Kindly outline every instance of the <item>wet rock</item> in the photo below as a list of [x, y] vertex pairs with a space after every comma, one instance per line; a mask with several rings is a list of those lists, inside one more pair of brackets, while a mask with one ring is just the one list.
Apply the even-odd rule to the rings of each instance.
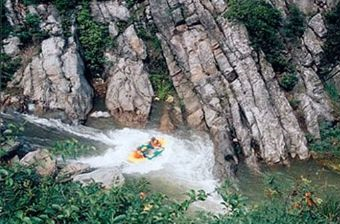
[[116, 168], [100, 168], [96, 170], [89, 173], [81, 174], [77, 175], [73, 177], [73, 181], [82, 183], [83, 185], [87, 185], [93, 183], [93, 182], [100, 183], [105, 189], [109, 189], [113, 187], [118, 187], [123, 185], [125, 181], [125, 179], [121, 172], [121, 171]]
[[71, 180], [73, 177], [73, 176], [84, 173], [90, 172], [92, 169], [90, 166], [90, 165], [82, 163], [70, 163], [72, 164], [68, 164], [63, 168], [61, 169], [56, 178], [57, 181], [64, 182]]
[[176, 127], [175, 126], [171, 120], [169, 113], [169, 109], [166, 105], [163, 110], [163, 113], [160, 119], [160, 125], [159, 129], [160, 131], [168, 133], [173, 131]]
[[89, 115], [90, 117], [99, 118], [107, 118], [112, 116], [106, 111], [96, 111], [94, 112], [93, 112]]
[[38, 149], [38, 150], [31, 152], [27, 154], [20, 160], [20, 164], [24, 165], [25, 166], [33, 166], [36, 170], [39, 175], [44, 176], [51, 176], [55, 174], [57, 168], [56, 165], [56, 161], [52, 159], [52, 158], [48, 150], [44, 149]]
[[19, 47], [21, 43], [19, 38], [15, 36], [11, 36], [6, 39], [3, 40], [3, 49], [5, 53], [11, 57], [17, 56], [20, 52], [20, 51]]

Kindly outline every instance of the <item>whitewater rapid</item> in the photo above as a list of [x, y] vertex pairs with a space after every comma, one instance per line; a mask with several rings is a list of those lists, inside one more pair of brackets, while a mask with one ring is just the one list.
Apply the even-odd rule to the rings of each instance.
[[[124, 174], [132, 174], [149, 177], [157, 177], [162, 179], [185, 191], [185, 189], [202, 189], [212, 195], [206, 203], [210, 203], [209, 207], [219, 206], [218, 197], [214, 194], [217, 183], [213, 176], [212, 171], [214, 164], [213, 145], [207, 134], [203, 133], [187, 131], [182, 133], [178, 132], [175, 134], [165, 134], [155, 130], [126, 128], [110, 130], [101, 130], [80, 125], [76, 126], [65, 124], [58, 120], [39, 118], [25, 114], [24, 119], [36, 125], [53, 128], [65, 133], [69, 133], [76, 136], [102, 143], [107, 146], [101, 155], [82, 157], [78, 158], [77, 162], [87, 163], [96, 168], [101, 167], [119, 167]], [[128, 155], [140, 145], [147, 143], [149, 139], [152, 137], [163, 138], [166, 142], [165, 149], [161, 155], [152, 160], [148, 160], [142, 163], [136, 164], [132, 164], [127, 161]], [[207, 207], [203, 203], [201, 207]]]

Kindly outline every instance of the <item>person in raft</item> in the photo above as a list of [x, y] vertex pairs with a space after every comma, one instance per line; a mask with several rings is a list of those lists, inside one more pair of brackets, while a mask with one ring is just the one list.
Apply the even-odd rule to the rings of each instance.
[[151, 145], [149, 148], [149, 145], [143, 145], [139, 147], [138, 147], [136, 151], [138, 153], [139, 157], [140, 158], [144, 158], [142, 157], [146, 158], [150, 151], [151, 147]]
[[162, 146], [159, 140], [154, 137], [152, 137], [150, 143], [149, 141], [149, 145], [150, 145], [154, 148], [158, 148], [162, 147]]

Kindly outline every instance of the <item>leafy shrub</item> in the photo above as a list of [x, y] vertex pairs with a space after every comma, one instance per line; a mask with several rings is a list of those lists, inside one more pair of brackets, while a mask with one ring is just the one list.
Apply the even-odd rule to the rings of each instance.
[[246, 205], [247, 198], [240, 194], [236, 188], [230, 182], [226, 181], [217, 189], [217, 190], [219, 194], [222, 198], [223, 200], [222, 204], [224, 205], [226, 209], [228, 214], [233, 217], [237, 217], [246, 215], [248, 213], [248, 209]]
[[103, 54], [106, 46], [109, 41], [108, 40], [109, 37], [107, 28], [105, 26], [95, 22], [92, 18], [90, 12], [89, 4], [83, 3], [82, 8], [77, 16], [77, 21], [79, 25], [79, 30], [78, 28], [79, 35], [79, 39], [84, 51], [84, 57], [92, 77], [99, 76], [103, 72], [104, 68], [105, 58]]
[[290, 106], [294, 109], [292, 110], [297, 110], [299, 105], [301, 101], [297, 99], [293, 99], [289, 100], [289, 102]]
[[173, 87], [171, 81], [163, 74], [151, 73], [150, 76], [150, 80], [154, 89], [156, 93], [156, 95], [161, 101], [165, 101], [169, 95], [170, 95], [174, 92]]
[[74, 9], [78, 2], [78, 0], [53, 0], [53, 3], [59, 11], [59, 12], [64, 13], [69, 10]]
[[280, 79], [279, 82], [280, 86], [286, 90], [286, 91], [290, 91], [293, 90], [293, 89], [298, 82], [298, 79], [295, 74], [289, 74], [285, 73]]
[[[265, 53], [267, 58], [270, 63], [277, 61], [281, 61], [278, 58], [282, 53], [284, 46], [282, 39], [280, 38], [279, 29], [282, 23], [282, 18], [280, 12], [270, 4], [263, 0], [228, 0], [229, 8], [225, 15], [227, 18], [243, 23], [246, 27], [248, 31], [252, 45], [257, 50], [261, 49]], [[274, 63], [273, 67], [275, 71], [282, 71], [282, 68]]]
[[324, 85], [325, 91], [326, 91], [333, 102], [339, 102], [340, 104], [340, 94], [336, 87], [334, 83], [328, 82], [327, 81]]
[[133, 7], [136, 2], [136, 0], [126, 0], [126, 5], [128, 9], [129, 7], [129, 9]]
[[25, 45], [34, 44], [38, 43], [47, 37], [47, 33], [40, 30], [40, 18], [37, 14], [28, 13], [25, 18], [25, 20], [24, 25], [23, 25], [16, 27], [15, 31], [16, 35], [20, 38], [21, 42]]
[[335, 9], [330, 12], [325, 16], [328, 33], [326, 41], [324, 47], [324, 53], [323, 57], [321, 61], [324, 67], [328, 67], [330, 65], [338, 63], [340, 60], [340, 25], [339, 27], [340, 21], [340, 3], [338, 3]]
[[228, 3], [229, 7], [225, 15], [229, 19], [243, 23], [247, 28], [251, 42], [255, 50], [262, 50], [265, 54], [267, 59], [272, 65], [275, 71], [280, 73], [285, 72], [293, 72], [295, 69], [288, 60], [284, 53], [285, 48], [283, 40], [280, 34], [282, 32], [283, 36], [289, 41], [296, 41], [297, 38], [302, 36], [306, 27], [303, 13], [293, 4], [288, 6], [288, 16], [284, 21], [280, 12], [280, 11], [264, 0], [229, 0]]
[[292, 41], [296, 41], [296, 39], [302, 37], [306, 28], [306, 24], [304, 15], [295, 4], [289, 4], [288, 7], [288, 14], [284, 24], [283, 31], [284, 34], [287, 39]]
[[2, 88], [6, 86], [7, 82], [11, 80], [15, 72], [16, 72], [20, 65], [21, 60], [18, 58], [14, 58], [14, 59], [4, 53], [0, 53], [0, 58], [1, 64], [0, 62], [1, 78], [1, 84], [0, 88]]
[[127, 223], [174, 223], [176, 219], [184, 215], [190, 204], [198, 200], [203, 200], [207, 197], [203, 191], [196, 192], [192, 191], [188, 193], [188, 198], [180, 203], [172, 201], [166, 196], [162, 194], [148, 192], [148, 185], [144, 180], [127, 182], [122, 188], [115, 188], [105, 191], [101, 189], [100, 185], [94, 184], [84, 187], [77, 183], [57, 183], [51, 178], [40, 178], [33, 170], [18, 166], [11, 167], [5, 166], [0, 166], [0, 219], [5, 223]]
[[311, 150], [318, 152], [330, 152], [336, 154], [340, 154], [340, 128], [339, 124], [334, 124], [336, 125], [327, 122], [320, 124], [320, 139], [310, 138], [309, 141], [309, 145]]
[[175, 90], [173, 86], [172, 81], [169, 75], [167, 65], [164, 57], [162, 53], [161, 43], [156, 34], [158, 30], [154, 24], [150, 24], [145, 28], [140, 26], [137, 30], [137, 35], [143, 40], [147, 47], [148, 51], [147, 67], [149, 71], [150, 75], [150, 80], [157, 97], [162, 101], [165, 101], [169, 95], [175, 94]]
[[1, 38], [1, 44], [3, 39], [7, 38], [7, 36], [11, 33], [12, 29], [12, 28], [9, 23], [5, 14], [6, 13], [6, 9], [4, 5], [6, 1], [5, 0], [1, 0], [0, 2], [1, 12], [1, 34], [0, 32]]
[[51, 150], [52, 154], [58, 156], [62, 156], [63, 159], [67, 158], [71, 158], [75, 159], [80, 156], [90, 154], [94, 154], [97, 152], [99, 152], [95, 147], [82, 144], [81, 144], [75, 139], [69, 139], [71, 140], [61, 141], [57, 142]]

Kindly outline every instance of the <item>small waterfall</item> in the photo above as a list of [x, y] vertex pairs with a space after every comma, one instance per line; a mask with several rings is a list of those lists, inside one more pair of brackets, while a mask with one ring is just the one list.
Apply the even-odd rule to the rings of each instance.
[[[94, 167], [120, 167], [123, 173], [152, 178], [162, 179], [172, 184], [175, 189], [180, 189], [179, 195], [190, 189], [202, 189], [213, 195], [204, 203], [198, 203], [197, 206], [206, 208], [209, 210], [220, 210], [219, 197], [214, 193], [217, 183], [212, 174], [212, 169], [214, 165], [213, 144], [206, 133], [187, 131], [180, 131], [170, 135], [155, 130], [145, 129], [135, 129], [129, 128], [109, 130], [101, 130], [80, 125], [76, 126], [67, 125], [58, 120], [39, 118], [28, 115], [24, 115], [25, 120], [40, 126], [53, 128], [65, 133], [102, 143], [107, 146], [102, 155], [77, 158], [77, 161], [87, 163]], [[153, 136], [165, 139], [166, 143], [164, 152], [158, 157], [152, 160], [148, 160], [142, 163], [136, 164], [132, 164], [127, 161], [128, 155], [140, 145], [146, 143]]]

